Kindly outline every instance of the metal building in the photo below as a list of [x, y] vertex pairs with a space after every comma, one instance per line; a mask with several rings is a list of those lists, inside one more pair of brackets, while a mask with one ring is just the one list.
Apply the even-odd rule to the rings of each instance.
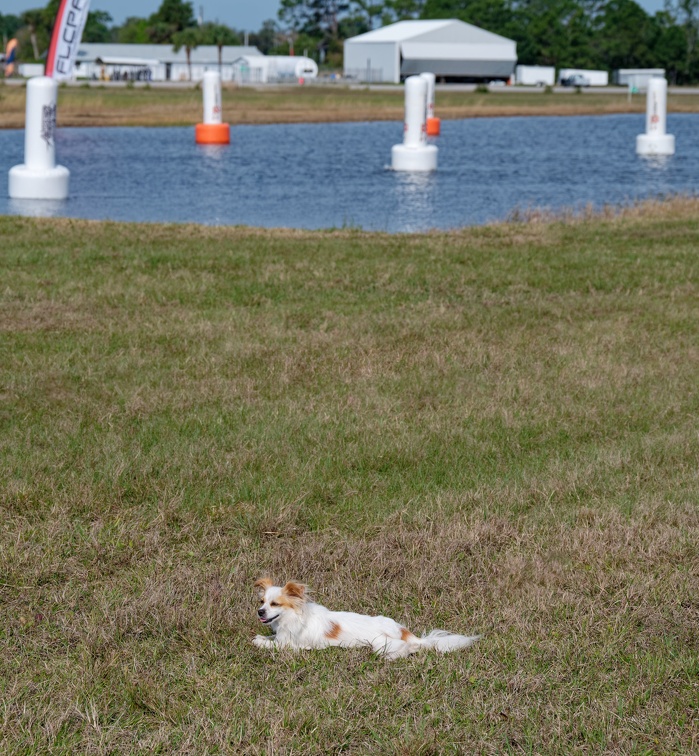
[[[81, 79], [163, 81], [188, 81], [190, 72], [184, 48], [175, 53], [172, 44], [136, 44], [80, 43], [76, 59], [76, 78]], [[190, 51], [192, 81], [201, 81], [206, 70], [219, 70], [219, 49], [213, 45], [202, 45]], [[224, 46], [221, 50], [221, 64], [220, 71], [223, 81], [233, 80], [233, 63], [242, 56], [263, 56], [255, 46]]]
[[517, 61], [516, 42], [459, 20], [414, 20], [402, 21], [346, 40], [344, 44], [344, 76], [365, 82], [398, 82], [408, 75], [429, 71], [434, 73], [438, 80], [485, 81], [496, 79], [507, 80], [512, 74]]

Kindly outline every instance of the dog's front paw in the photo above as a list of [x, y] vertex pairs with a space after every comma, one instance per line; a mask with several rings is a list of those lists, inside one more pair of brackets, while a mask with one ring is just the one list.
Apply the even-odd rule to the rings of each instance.
[[260, 635], [257, 635], [253, 640], [254, 645], [259, 648], [269, 648], [274, 646], [274, 639], [272, 638]]

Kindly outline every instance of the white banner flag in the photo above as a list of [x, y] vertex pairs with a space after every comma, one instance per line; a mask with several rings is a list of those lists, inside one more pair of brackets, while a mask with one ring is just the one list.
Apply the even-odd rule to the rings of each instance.
[[45, 75], [60, 81], [72, 78], [74, 66], [78, 48], [89, 11], [89, 0], [61, 0], [60, 6], [54, 27], [46, 64]]

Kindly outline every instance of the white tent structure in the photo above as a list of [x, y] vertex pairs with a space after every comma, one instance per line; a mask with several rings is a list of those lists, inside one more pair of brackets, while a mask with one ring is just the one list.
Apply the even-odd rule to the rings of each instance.
[[242, 56], [233, 62], [232, 67], [233, 80], [240, 85], [249, 84], [279, 83], [313, 79], [318, 77], [318, 66], [312, 59], [302, 56], [257, 56]]
[[459, 20], [414, 20], [402, 21], [346, 40], [344, 46], [344, 75], [361, 81], [388, 82], [398, 83], [406, 76], [423, 72], [433, 72], [438, 78], [477, 81], [496, 79], [508, 79], [512, 74], [517, 61], [516, 42]]

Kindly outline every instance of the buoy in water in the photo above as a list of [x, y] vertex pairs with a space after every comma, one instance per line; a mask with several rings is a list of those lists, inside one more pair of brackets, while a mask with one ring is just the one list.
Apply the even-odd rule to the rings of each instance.
[[32, 78], [26, 84], [26, 109], [25, 132], [24, 163], [11, 168], [8, 177], [8, 189], [9, 197], [15, 199], [39, 199], [62, 200], [68, 197], [70, 172], [67, 168], [56, 164], [55, 149], [56, 112], [58, 84], [52, 77], [41, 76]]
[[439, 136], [441, 129], [441, 120], [435, 116], [435, 86], [436, 78], [434, 73], [428, 72], [424, 72], [420, 74], [427, 81], [427, 95], [426, 130], [427, 136]]
[[197, 124], [195, 130], [195, 140], [197, 144], [230, 144], [230, 126], [222, 122], [221, 91], [221, 75], [215, 71], [205, 71], [203, 78], [203, 123]]
[[402, 144], [394, 145], [392, 149], [392, 168], [397, 171], [431, 171], [437, 169], [437, 146], [427, 144], [426, 135], [426, 98], [427, 82], [422, 76], [416, 75], [407, 78], [405, 82], [405, 106], [404, 139]]
[[653, 77], [648, 80], [647, 89], [646, 118], [646, 133], [637, 136], [636, 147], [637, 154], [650, 156], [657, 155], [673, 155], [675, 151], [675, 137], [666, 133], [667, 95], [667, 79], [659, 77]]

